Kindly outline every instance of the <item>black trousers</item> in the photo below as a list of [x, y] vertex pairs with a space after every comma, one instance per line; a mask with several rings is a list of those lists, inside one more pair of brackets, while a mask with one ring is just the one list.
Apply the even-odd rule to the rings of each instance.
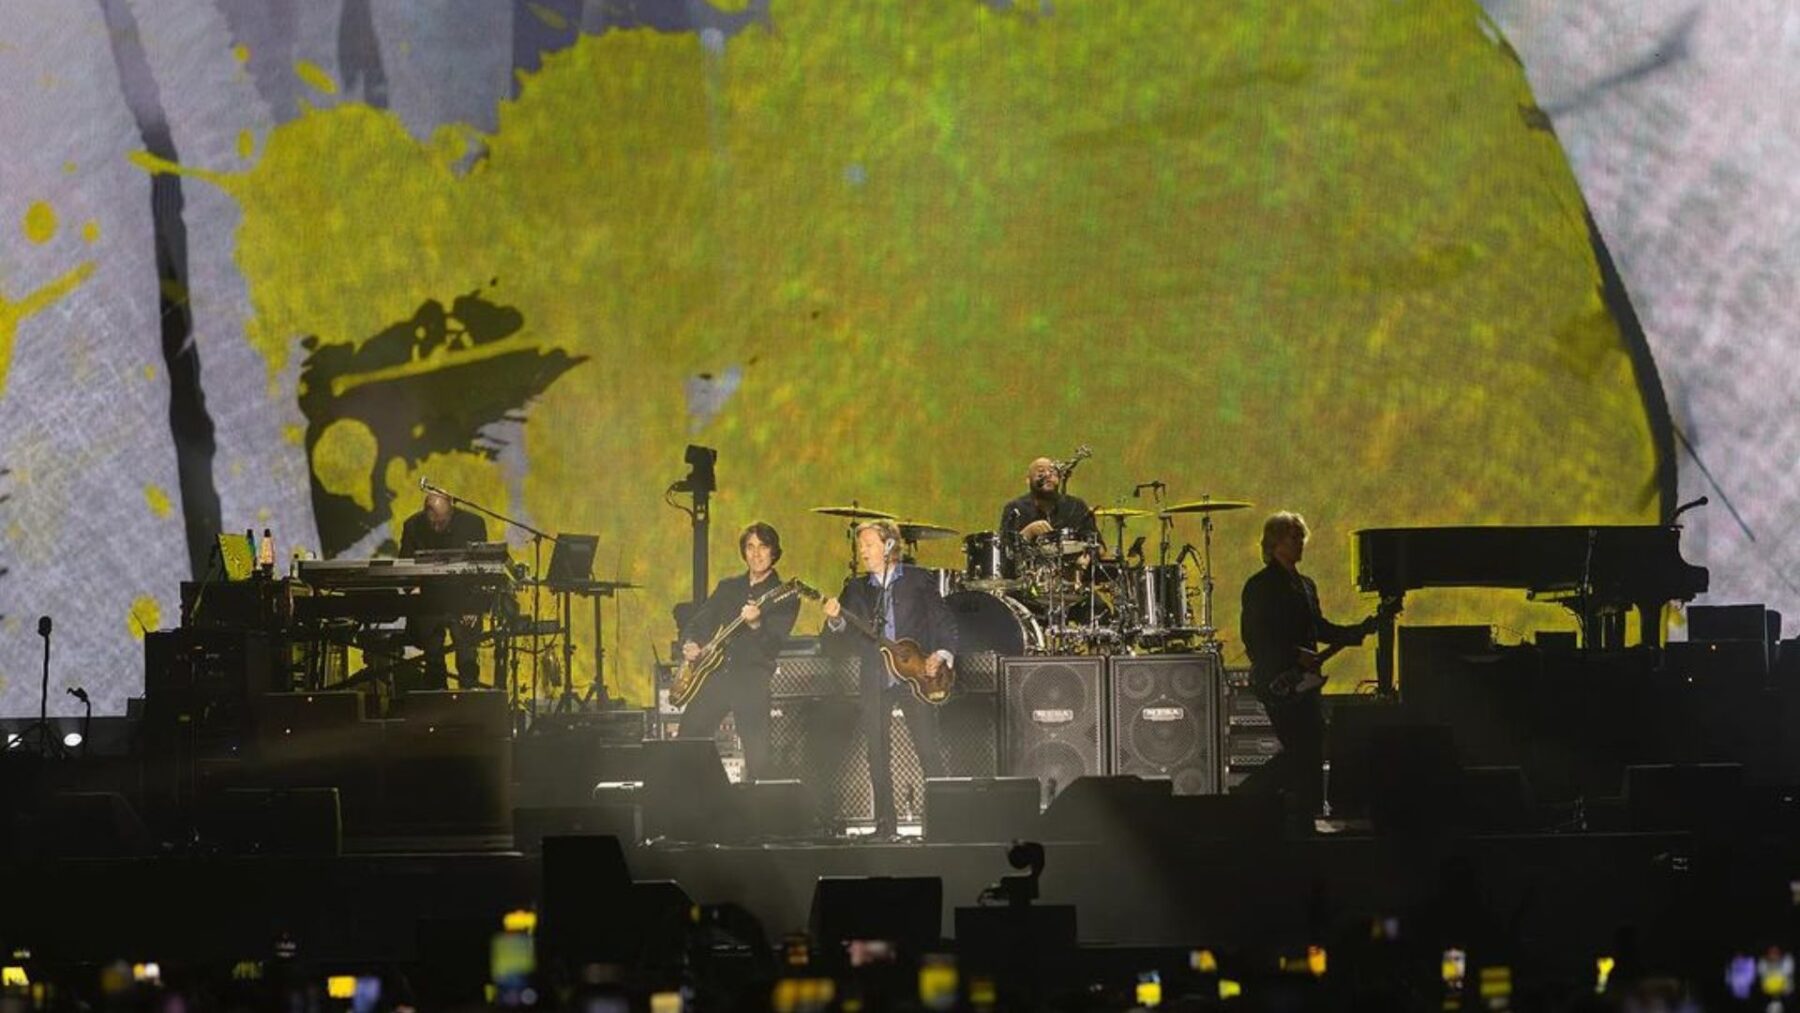
[[1278, 754], [1250, 775], [1237, 789], [1245, 793], [1279, 793], [1286, 797], [1290, 816], [1309, 819], [1321, 812], [1323, 804], [1322, 774], [1325, 730], [1321, 700], [1318, 693], [1311, 692], [1289, 697], [1278, 697], [1258, 692], [1282, 749]]
[[477, 649], [482, 639], [481, 623], [465, 624], [459, 617], [448, 620], [408, 621], [415, 645], [427, 653], [424, 662], [423, 689], [448, 689], [448, 673], [442, 649], [445, 633], [449, 633], [456, 660], [456, 680], [459, 688], [466, 689], [480, 685], [480, 673]]
[[679, 737], [683, 739], [714, 739], [726, 713], [732, 714], [745, 754], [745, 778], [751, 780], [766, 777], [770, 740], [770, 672], [740, 671], [728, 665], [711, 674], [684, 710], [679, 723]]
[[[946, 771], [938, 736], [936, 708], [917, 699], [905, 684], [886, 686], [889, 675], [879, 659], [865, 659], [862, 664], [861, 693], [863, 703], [862, 720], [874, 806], [874, 817], [878, 830], [891, 831], [898, 823], [892, 772], [891, 712], [896, 706], [901, 709], [925, 777], [942, 777]], [[916, 812], [924, 801], [916, 798], [911, 806]]]

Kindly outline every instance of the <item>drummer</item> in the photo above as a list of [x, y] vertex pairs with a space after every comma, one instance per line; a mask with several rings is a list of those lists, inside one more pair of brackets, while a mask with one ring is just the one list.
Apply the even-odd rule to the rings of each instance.
[[999, 525], [1002, 545], [1009, 550], [1021, 539], [1033, 540], [1055, 532], [1069, 532], [1068, 537], [1078, 540], [1098, 539], [1097, 525], [1089, 506], [1081, 499], [1062, 493], [1063, 478], [1054, 461], [1045, 456], [1031, 462], [1027, 472], [1028, 492], [1004, 505]]

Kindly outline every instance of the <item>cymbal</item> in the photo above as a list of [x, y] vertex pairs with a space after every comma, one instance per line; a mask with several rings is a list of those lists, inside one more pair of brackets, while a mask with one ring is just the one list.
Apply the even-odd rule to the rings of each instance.
[[1252, 502], [1203, 499], [1174, 505], [1165, 508], [1160, 512], [1160, 516], [1166, 516], [1189, 513], [1207, 513], [1245, 509], [1251, 507]]
[[812, 513], [854, 519], [875, 519], [892, 520], [896, 519], [896, 515], [882, 511], [852, 505], [854, 506], [824, 506], [811, 508]]
[[1125, 519], [1145, 516], [1149, 516], [1151, 512], [1143, 509], [1122, 507], [1103, 507], [1092, 510], [1093, 516], [1097, 518], [1120, 518]]
[[940, 525], [914, 521], [902, 521], [898, 524], [903, 540], [912, 541], [952, 538], [959, 534], [958, 530]]

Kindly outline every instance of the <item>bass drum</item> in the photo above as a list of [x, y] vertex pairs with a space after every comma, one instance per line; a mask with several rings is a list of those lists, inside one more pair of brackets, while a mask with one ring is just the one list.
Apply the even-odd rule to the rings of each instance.
[[961, 591], [945, 596], [944, 600], [956, 621], [959, 638], [959, 654], [990, 652], [1003, 657], [1042, 652], [1044, 644], [1042, 630], [1033, 614], [1021, 603], [1007, 596], [981, 591]]

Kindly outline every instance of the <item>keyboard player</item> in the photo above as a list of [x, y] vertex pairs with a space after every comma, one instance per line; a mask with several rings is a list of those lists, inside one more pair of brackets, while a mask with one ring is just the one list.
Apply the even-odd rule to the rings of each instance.
[[[425, 652], [425, 668], [422, 689], [445, 689], [448, 683], [443, 646], [444, 637], [448, 632], [456, 657], [456, 677], [459, 688], [470, 688], [480, 685], [477, 648], [481, 638], [481, 618], [478, 614], [456, 617], [407, 619], [408, 632], [414, 644]], [[403, 526], [398, 556], [411, 559], [421, 550], [442, 549], [461, 549], [470, 544], [487, 541], [487, 525], [479, 515], [458, 510], [450, 498], [436, 491], [426, 492], [422, 509], [406, 519]]]

